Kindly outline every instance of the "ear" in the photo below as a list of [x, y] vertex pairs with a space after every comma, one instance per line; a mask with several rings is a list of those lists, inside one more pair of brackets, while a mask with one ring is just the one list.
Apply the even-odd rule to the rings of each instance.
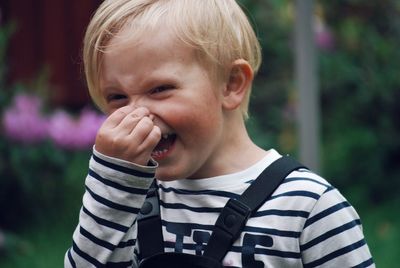
[[252, 68], [247, 61], [242, 59], [238, 59], [233, 62], [230, 69], [227, 83], [223, 93], [223, 107], [229, 110], [233, 110], [240, 106], [250, 88], [254, 75]]

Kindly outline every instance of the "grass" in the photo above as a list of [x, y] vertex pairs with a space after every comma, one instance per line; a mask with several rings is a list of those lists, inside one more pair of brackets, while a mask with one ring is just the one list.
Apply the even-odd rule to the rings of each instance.
[[[10, 250], [0, 255], [0, 267], [5, 268], [50, 268], [63, 267], [64, 254], [71, 244], [71, 236], [77, 219], [70, 215], [67, 220], [54, 217], [46, 222], [32, 226], [18, 234], [19, 239], [12, 239]], [[355, 206], [362, 219], [365, 235], [377, 267], [382, 268], [393, 268], [395, 263], [400, 263], [400, 214], [398, 213], [400, 206], [400, 202], [391, 202], [378, 206]]]
[[24, 267], [35, 268], [51, 268], [64, 267], [64, 254], [71, 245], [72, 237], [72, 233], [74, 229], [77, 218], [74, 219], [75, 224], [68, 220], [58, 219], [54, 217], [46, 223], [40, 223], [19, 233], [17, 237], [13, 236], [9, 237], [9, 249], [0, 256], [0, 268], [20, 268]]
[[400, 216], [399, 212], [400, 204], [399, 200], [394, 202], [389, 203], [379, 206], [368, 206], [358, 210], [363, 223], [364, 233], [375, 261], [377, 267], [382, 268], [387, 268], [396, 267], [395, 263], [400, 263]]
[[0, 267], [5, 268], [17, 268], [21, 267], [40, 268], [47, 268], [64, 267], [63, 264], [64, 255], [71, 242], [71, 233], [67, 234], [64, 230], [57, 228], [49, 229], [41, 227], [34, 230], [31, 230], [23, 234], [23, 239], [11, 254], [8, 254], [6, 258], [2, 261], [0, 261]]

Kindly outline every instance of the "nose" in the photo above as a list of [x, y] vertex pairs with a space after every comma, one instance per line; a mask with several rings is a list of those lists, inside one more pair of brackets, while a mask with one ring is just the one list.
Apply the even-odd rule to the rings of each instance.
[[126, 105], [128, 106], [133, 110], [131, 111], [137, 110], [141, 113], [151, 116], [152, 120], [156, 117], [157, 117], [154, 110], [152, 108], [153, 106], [150, 100], [147, 100], [143, 97], [139, 98], [131, 98], [128, 104]]
[[148, 109], [146, 104], [145, 103], [142, 98], [134, 97], [136, 98], [130, 98], [129, 102], [127, 106], [129, 106], [134, 110], [140, 108], [144, 108]]
[[146, 98], [147, 97], [143, 96], [133, 99], [131, 99], [129, 105], [134, 109], [145, 109], [145, 110], [156, 126], [162, 128], [163, 125], [160, 112], [161, 112], [160, 103], [158, 103], [150, 98]]
[[161, 119], [156, 111], [155, 111], [151, 108], [152, 106], [150, 102], [143, 102], [139, 101], [135, 100], [137, 101], [130, 101], [130, 103], [126, 106], [128, 106], [136, 113], [148, 116], [153, 122], [155, 126], [158, 126], [161, 130], [166, 129]]
[[144, 95], [139, 96], [131, 97], [128, 105], [135, 109], [142, 107], [148, 110], [150, 114], [157, 114], [157, 112], [159, 109], [159, 103], [156, 102], [149, 97]]
[[150, 113], [150, 111], [146, 106], [138, 105], [134, 103], [129, 103], [127, 106], [129, 107], [131, 111], [134, 111], [141, 114], [145, 115], [149, 115]]

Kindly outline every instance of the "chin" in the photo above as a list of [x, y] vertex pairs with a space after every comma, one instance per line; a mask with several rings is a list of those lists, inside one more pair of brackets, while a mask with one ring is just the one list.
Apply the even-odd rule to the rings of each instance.
[[[180, 172], [176, 172], [176, 168], [165, 168], [159, 167], [155, 175], [156, 179], [160, 181], [173, 181], [183, 179], [184, 179], [188, 176], [186, 176]], [[172, 173], [171, 171], [172, 169]]]
[[155, 178], [159, 181], [168, 182], [177, 180], [178, 179], [172, 178], [165, 178], [161, 177], [157, 177]]
[[174, 174], [163, 172], [156, 172], [156, 176], [155, 176], [157, 180], [162, 181], [172, 181], [177, 180], [180, 178], [175, 174]]

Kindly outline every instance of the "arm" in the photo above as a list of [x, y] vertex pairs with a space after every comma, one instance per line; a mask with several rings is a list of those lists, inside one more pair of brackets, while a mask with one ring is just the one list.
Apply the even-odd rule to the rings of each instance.
[[354, 209], [336, 189], [329, 187], [321, 196], [316, 203], [305, 224], [304, 229], [300, 238], [300, 245], [304, 267], [375, 267], [367, 244], [364, 237], [360, 220], [358, 215]]
[[94, 152], [89, 165], [89, 172], [85, 182], [85, 193], [83, 199], [83, 204], [79, 217], [79, 223], [73, 235], [73, 244], [66, 254], [64, 263], [65, 267], [107, 267], [117, 263], [121, 267], [136, 267], [133, 250], [136, 240], [136, 218], [145, 198], [148, 189], [155, 175], [156, 164], [151, 161], [151, 153], [161, 137], [160, 129], [154, 125], [147, 109], [143, 108], [133, 109], [127, 106], [114, 112], [104, 123], [97, 134]]
[[85, 192], [79, 218], [79, 223], [73, 235], [73, 245], [68, 251], [65, 257], [65, 267], [100, 267], [117, 263], [127, 267], [134, 265], [133, 252], [136, 240], [136, 227], [135, 220], [154, 176], [156, 166], [141, 166], [108, 157], [94, 150], [89, 166], [89, 173], [85, 182]]

